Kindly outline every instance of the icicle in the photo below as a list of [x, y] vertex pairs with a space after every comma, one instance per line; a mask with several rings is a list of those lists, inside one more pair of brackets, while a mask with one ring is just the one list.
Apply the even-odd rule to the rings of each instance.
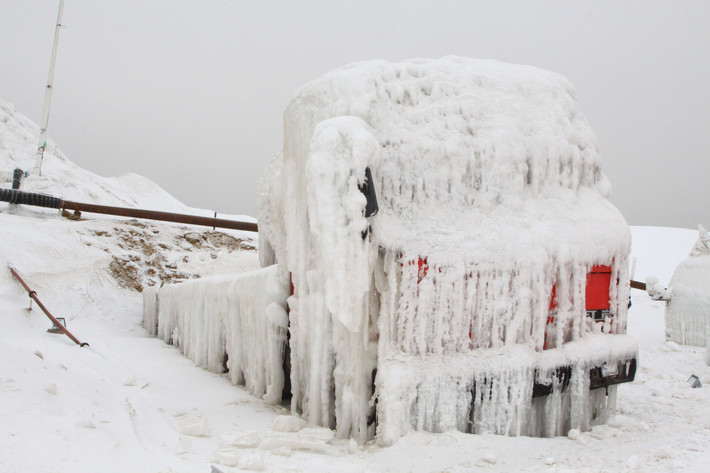
[[[355, 64], [332, 72], [299, 88], [284, 114], [284, 151], [271, 162], [259, 190], [259, 219], [265, 264], [275, 261], [291, 274], [295, 293], [290, 298], [292, 408], [311, 422], [336, 428], [338, 434], [363, 440], [372, 433], [373, 395], [377, 405], [377, 436], [382, 443], [392, 442], [411, 429], [438, 431], [450, 429], [517, 435], [561, 435], [573, 425], [587, 429], [603, 409], [602, 395], [588, 392], [588, 371], [613, 355], [628, 360], [636, 351], [624, 336], [628, 295], [626, 259], [630, 246], [630, 234], [624, 218], [606, 201], [611, 185], [602, 173], [596, 139], [580, 109], [570, 83], [554, 73], [496, 62], [449, 57], [437, 60], [391, 64], [381, 61]], [[604, 336], [587, 320], [585, 298], [587, 272], [594, 264], [612, 265], [611, 316]], [[365, 198], [358, 190], [366, 168], [371, 169], [380, 209], [375, 217], [364, 217]], [[545, 401], [531, 398], [537, 381], [545, 381], [552, 391]]]
[[144, 291], [144, 325], [147, 330], [165, 341], [179, 347], [184, 354], [199, 366], [214, 372], [221, 373], [228, 369], [232, 384], [244, 384], [252, 394], [263, 397], [268, 403], [278, 403], [281, 399], [284, 382], [282, 363], [287, 334], [288, 319], [285, 310], [288, 287], [277, 265], [263, 269], [234, 276], [223, 276], [204, 278], [166, 286], [158, 290], [148, 289]]

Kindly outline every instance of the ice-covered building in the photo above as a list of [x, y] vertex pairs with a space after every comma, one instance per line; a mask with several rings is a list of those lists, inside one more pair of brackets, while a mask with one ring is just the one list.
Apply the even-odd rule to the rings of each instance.
[[679, 264], [669, 282], [667, 289], [662, 286], [656, 277], [647, 278], [647, 291], [653, 299], [666, 301], [665, 320], [667, 340], [686, 345], [705, 346], [710, 346], [710, 235], [701, 224], [699, 228], [699, 236], [688, 258]]
[[266, 268], [276, 264], [274, 278], [291, 282], [288, 304], [288, 374], [292, 409], [310, 422], [335, 428], [339, 436], [365, 440], [375, 436], [385, 445], [412, 430], [551, 436], [601, 423], [615, 403], [616, 384], [633, 379], [638, 346], [625, 333], [629, 293], [628, 256], [631, 236], [624, 218], [607, 199], [611, 186], [602, 172], [596, 138], [583, 115], [570, 82], [557, 74], [526, 66], [453, 57], [441, 59], [358, 63], [335, 70], [298, 89], [284, 114], [284, 150], [268, 165], [258, 196], [261, 262]]

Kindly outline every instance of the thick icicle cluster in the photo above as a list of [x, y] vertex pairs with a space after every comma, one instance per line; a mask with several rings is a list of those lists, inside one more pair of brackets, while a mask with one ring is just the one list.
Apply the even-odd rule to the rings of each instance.
[[[466, 432], [511, 435], [555, 436], [572, 428], [588, 430], [591, 425], [605, 420], [609, 409], [615, 402], [616, 386], [589, 392], [589, 369], [632, 356], [636, 351], [636, 343], [629, 337], [596, 334], [567, 344], [561, 350], [550, 350], [539, 353], [520, 345], [494, 349], [485, 349], [443, 357], [398, 355], [380, 366], [384, 371], [378, 371], [378, 390], [394, 395], [378, 408], [379, 434], [381, 442], [392, 443], [409, 430], [424, 430], [438, 432], [457, 430]], [[551, 395], [533, 398], [531, 393], [535, 382], [553, 386]], [[573, 366], [567, 379], [558, 377], [558, 367]]]
[[198, 366], [220, 374], [228, 369], [230, 379], [233, 384], [243, 384], [253, 394], [264, 398], [267, 402], [277, 403], [281, 400], [284, 383], [284, 373], [282, 365], [287, 338], [287, 326], [286, 299], [288, 295], [288, 281], [281, 279], [282, 275], [275, 266], [233, 276], [214, 276], [162, 287], [158, 290], [151, 288], [144, 289], [144, 326], [152, 334], [177, 347]]
[[[339, 435], [365, 439], [374, 435], [375, 408], [378, 416], [378, 437], [386, 444], [411, 429], [555, 435], [572, 428], [584, 428], [604, 417], [605, 395], [584, 390], [585, 369], [604, 360], [633, 357], [637, 348], [625, 337], [630, 234], [623, 218], [607, 199], [611, 187], [601, 172], [596, 139], [580, 109], [569, 81], [555, 73], [497, 62], [449, 57], [437, 60], [415, 60], [392, 64], [380, 61], [355, 64], [333, 71], [299, 89], [286, 110], [284, 149], [268, 167], [258, 196], [262, 264], [279, 263], [279, 270], [290, 273], [294, 290], [290, 306], [292, 407], [313, 423], [335, 427]], [[585, 277], [593, 265], [612, 266], [611, 315], [599, 325], [585, 318]], [[569, 389], [557, 385], [545, 405], [530, 399], [534, 378], [550, 377], [557, 368], [575, 363]], [[373, 175], [380, 212], [370, 219], [364, 216], [366, 200], [360, 191], [368, 166]], [[605, 342], [595, 344], [600, 354], [583, 348], [587, 339], [602, 332]], [[540, 365], [553, 358], [559, 363], [542, 370]], [[550, 303], [553, 286], [557, 298], [553, 312]]]

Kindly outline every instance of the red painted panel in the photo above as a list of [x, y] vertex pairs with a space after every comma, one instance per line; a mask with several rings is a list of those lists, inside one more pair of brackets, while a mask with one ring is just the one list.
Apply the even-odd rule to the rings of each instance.
[[610, 298], [611, 268], [608, 266], [594, 266], [591, 272], [587, 275], [586, 292], [585, 290], [586, 300], [586, 310], [601, 310], [610, 308]]
[[556, 283], [552, 288], [550, 300], [549, 310], [551, 311], [555, 308], [557, 307], [556, 292]]

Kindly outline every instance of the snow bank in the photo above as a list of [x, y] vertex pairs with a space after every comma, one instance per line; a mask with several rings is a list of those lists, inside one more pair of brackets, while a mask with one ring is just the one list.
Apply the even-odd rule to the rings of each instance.
[[667, 340], [686, 345], [707, 346], [710, 342], [710, 235], [703, 227], [699, 225], [699, 236], [688, 258], [679, 264], [669, 282], [668, 288], [664, 289], [655, 278], [651, 278], [648, 290], [652, 298], [667, 301], [665, 317]]
[[[444, 379], [426, 389], [414, 382], [404, 385], [388, 378], [403, 359], [418, 359], [430, 374], [452, 361], [484, 349], [511, 350], [520, 344], [537, 359], [544, 347], [555, 348], [597, 332], [620, 335], [626, 331], [630, 234], [624, 218], [607, 200], [611, 186], [602, 172], [596, 139], [580, 109], [570, 82], [555, 73], [497, 62], [450, 57], [437, 60], [414, 60], [393, 64], [381, 61], [354, 64], [331, 72], [299, 88], [284, 114], [284, 148], [267, 169], [258, 196], [262, 265], [278, 261], [280, 269], [291, 274], [294, 290], [290, 306], [292, 407], [313, 423], [337, 428], [338, 435], [363, 440], [373, 435], [375, 401], [378, 413], [396, 411], [403, 414], [379, 416], [379, 432], [388, 442], [411, 427], [431, 430], [437, 424], [466, 429], [465, 411], [447, 412], [451, 404], [435, 402], [436, 392], [447, 387], [453, 400], [470, 398], [472, 378], [481, 375], [474, 364], [458, 363], [457, 377], [468, 380], [449, 387]], [[600, 325], [587, 320], [585, 310], [585, 277], [593, 265], [610, 265], [612, 272], [610, 316]], [[365, 218], [366, 197], [361, 192], [367, 168], [372, 172], [380, 212]], [[399, 407], [403, 394], [410, 389], [431, 411], [426, 413]], [[550, 297], [555, 287], [556, 305], [550, 314]], [[528, 392], [521, 391], [520, 403], [529, 403]], [[530, 427], [506, 433], [536, 431]], [[572, 424], [584, 428], [587, 420]], [[477, 431], [498, 431], [484, 426]]]
[[[67, 158], [50, 138], [44, 156], [41, 176], [30, 175], [23, 180], [21, 189], [30, 192], [48, 193], [66, 200], [120, 206], [157, 208], [168, 211], [185, 212], [189, 209], [147, 178], [133, 174], [126, 174], [110, 178], [101, 177], [77, 166]], [[28, 172], [34, 167], [39, 133], [39, 127], [15, 110], [14, 106], [0, 100], [0, 162], [3, 166], [0, 170], [0, 186], [10, 188], [13, 171], [16, 167]], [[43, 211], [49, 213], [53, 211], [34, 208], [35, 213]], [[9, 204], [0, 202], [0, 211]]]
[[[182, 203], [148, 178], [132, 173], [128, 173], [110, 177], [103, 177], [77, 166], [61, 151], [53, 140], [49, 136], [44, 156], [41, 176], [31, 174], [22, 181], [21, 190], [32, 192], [49, 194], [66, 200], [113, 206], [149, 209], [213, 217], [214, 210], [192, 208]], [[0, 187], [11, 188], [13, 169], [18, 168], [29, 172], [35, 164], [39, 133], [39, 126], [17, 111], [12, 104], [0, 100]], [[223, 218], [247, 221], [253, 221], [253, 217], [219, 214]], [[55, 214], [55, 210], [32, 207], [33, 214]], [[0, 211], [7, 209], [9, 204], [0, 201]]]
[[283, 354], [286, 343], [288, 318], [285, 310], [288, 293], [288, 282], [283, 280], [276, 266], [266, 268], [233, 276], [214, 276], [163, 287], [158, 290], [152, 289], [144, 290], [144, 326], [152, 334], [177, 347], [197, 365], [216, 373], [221, 373], [228, 369], [232, 384], [244, 384], [251, 393], [264, 398], [267, 402], [276, 403], [280, 401], [284, 384], [284, 374], [282, 366]]

